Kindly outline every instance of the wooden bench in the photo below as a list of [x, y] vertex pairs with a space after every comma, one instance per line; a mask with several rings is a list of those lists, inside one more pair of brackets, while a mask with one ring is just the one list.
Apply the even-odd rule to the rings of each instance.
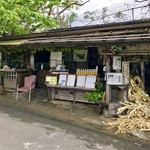
[[95, 89], [93, 88], [77, 87], [64, 86], [52, 85], [48, 85], [47, 83], [48, 94], [48, 98], [51, 100], [57, 99], [66, 100], [73, 101], [73, 103], [78, 102], [84, 102], [88, 103], [88, 102], [84, 97], [85, 92], [93, 91]]

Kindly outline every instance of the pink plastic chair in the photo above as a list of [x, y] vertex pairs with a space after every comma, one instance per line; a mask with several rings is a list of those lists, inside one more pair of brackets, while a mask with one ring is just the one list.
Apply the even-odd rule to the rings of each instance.
[[19, 87], [19, 85], [17, 85], [16, 96], [16, 100], [18, 100], [18, 93], [28, 93], [28, 99], [29, 103], [31, 100], [31, 93], [32, 89], [36, 88], [35, 87], [36, 77], [35, 75], [30, 75], [32, 76], [25, 77], [24, 80], [24, 86], [23, 87]]

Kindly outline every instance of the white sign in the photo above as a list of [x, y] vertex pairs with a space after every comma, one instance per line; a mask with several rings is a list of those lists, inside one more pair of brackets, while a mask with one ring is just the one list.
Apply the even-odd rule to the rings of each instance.
[[67, 79], [67, 75], [65, 74], [60, 74], [59, 76], [59, 80], [58, 85], [61, 86], [65, 86], [66, 84]]
[[123, 77], [122, 73], [107, 73], [107, 84], [112, 85], [122, 85], [123, 83]]
[[119, 56], [114, 56], [113, 59], [113, 70], [120, 70], [121, 68], [121, 57]]
[[67, 86], [73, 86], [74, 88], [75, 82], [76, 75], [68, 75], [67, 82]]
[[96, 76], [88, 75], [86, 79], [86, 82], [85, 87], [88, 88], [95, 88]]
[[54, 60], [54, 59], [57, 60], [62, 60], [62, 52], [51, 52], [51, 57], [50, 58]]
[[50, 65], [51, 67], [55, 67], [59, 64], [60, 66], [62, 63], [62, 52], [51, 52], [50, 61]]
[[125, 84], [129, 84], [130, 72], [129, 66], [129, 62], [128, 61], [124, 61], [122, 62], [122, 66], [123, 80], [124, 85]]
[[30, 68], [33, 69], [34, 69], [34, 55], [30, 55]]
[[76, 87], [84, 87], [85, 86], [86, 76], [82, 75], [78, 75], [77, 78], [77, 79]]

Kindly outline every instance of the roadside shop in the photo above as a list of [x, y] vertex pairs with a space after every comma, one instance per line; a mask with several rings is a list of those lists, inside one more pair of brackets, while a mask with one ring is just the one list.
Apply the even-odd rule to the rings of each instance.
[[[0, 47], [2, 51], [2, 55], [8, 49], [12, 49], [21, 48], [26, 53], [24, 56], [25, 60], [22, 62], [26, 62], [24, 66], [27, 69], [32, 70], [32, 73], [36, 74], [38, 78], [38, 86], [44, 86], [46, 81], [49, 93], [49, 98], [56, 99], [70, 100], [74, 102], [78, 101], [87, 102], [83, 96], [86, 91], [93, 91], [95, 87], [94, 83], [97, 81], [102, 83], [105, 87], [105, 95], [103, 98], [104, 102], [108, 105], [114, 102], [127, 98], [129, 80], [131, 76], [138, 75], [142, 78], [145, 84], [145, 90], [149, 92], [149, 84], [150, 80], [148, 78], [149, 72], [148, 70], [150, 57], [150, 44], [149, 46], [150, 38], [150, 19], [145, 20], [141, 20], [125, 22], [88, 26], [49, 30], [49, 32], [41, 33], [36, 33], [28, 35], [20, 35], [4, 37], [0, 37]], [[15, 42], [19, 39], [18, 43], [12, 44], [12, 41]]]

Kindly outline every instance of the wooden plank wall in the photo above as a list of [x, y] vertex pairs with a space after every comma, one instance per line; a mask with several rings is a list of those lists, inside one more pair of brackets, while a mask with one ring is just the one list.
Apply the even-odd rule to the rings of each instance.
[[[131, 44], [122, 45], [123, 46], [125, 46], [125, 50], [122, 51], [117, 54], [118, 55], [125, 55], [123, 56], [130, 55], [150, 55], [150, 44], [148, 43], [138, 44], [134, 44], [134, 42], [131, 46]], [[116, 55], [112, 53], [111, 50], [110, 51], [112, 45], [108, 45], [107, 47], [102, 45], [100, 46], [99, 47], [100, 51], [102, 55]], [[119, 45], [120, 46], [121, 46], [121, 44]]]

